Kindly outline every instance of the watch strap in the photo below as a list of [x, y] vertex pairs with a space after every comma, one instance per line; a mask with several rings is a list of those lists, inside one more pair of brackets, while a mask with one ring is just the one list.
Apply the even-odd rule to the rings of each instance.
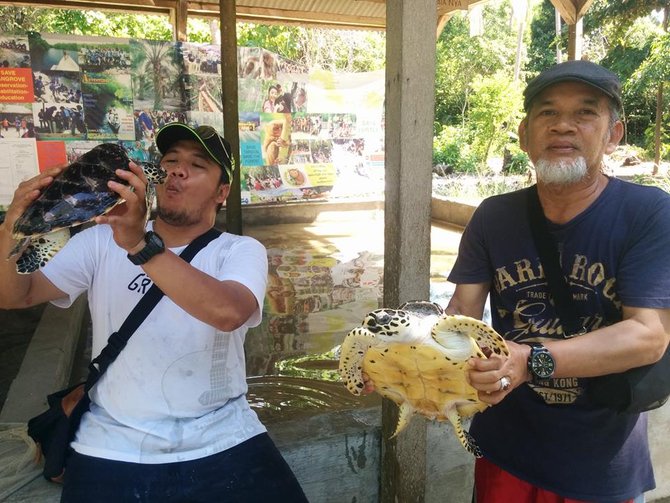
[[[135, 265], [142, 265], [158, 254], [164, 252], [165, 247], [159, 235], [152, 231], [147, 231], [143, 237], [145, 245], [141, 250], [136, 253], [127, 255], [128, 259]], [[157, 248], [155, 242], [157, 238], [161, 244], [161, 247]]]

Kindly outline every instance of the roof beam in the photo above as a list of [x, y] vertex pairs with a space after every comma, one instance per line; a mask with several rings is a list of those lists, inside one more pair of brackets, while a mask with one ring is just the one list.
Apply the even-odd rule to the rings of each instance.
[[559, 12], [567, 24], [574, 25], [581, 19], [592, 4], [593, 0], [551, 0], [551, 2]]

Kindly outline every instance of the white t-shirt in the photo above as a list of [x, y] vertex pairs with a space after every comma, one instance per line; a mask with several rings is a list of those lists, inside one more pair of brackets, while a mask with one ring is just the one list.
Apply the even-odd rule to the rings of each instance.
[[[92, 390], [90, 412], [84, 416], [72, 447], [81, 454], [108, 459], [140, 463], [164, 463], [197, 459], [226, 450], [266, 430], [246, 401], [246, 374], [243, 344], [247, 328], [260, 324], [267, 277], [267, 256], [264, 246], [252, 238], [223, 233], [195, 256], [191, 265], [219, 280], [234, 280], [251, 289], [260, 307], [241, 328], [231, 332], [222, 332], [192, 317], [165, 296], [131, 337], [127, 345]], [[67, 307], [86, 290], [93, 322], [93, 355], [97, 356], [106, 344], [108, 336], [117, 330], [152, 283], [140, 267], [131, 264], [124, 251], [114, 243], [111, 228], [106, 225], [98, 225], [77, 234], [42, 270], [46, 277], [69, 297], [52, 302], [61, 307]], [[179, 254], [185, 247], [170, 249]]]

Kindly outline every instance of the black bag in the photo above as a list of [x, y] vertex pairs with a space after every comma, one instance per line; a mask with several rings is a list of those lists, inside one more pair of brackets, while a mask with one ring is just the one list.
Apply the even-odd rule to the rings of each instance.
[[[635, 368], [619, 373], [590, 378], [586, 390], [586, 395], [593, 404], [623, 413], [639, 413], [658, 408], [665, 404], [670, 396], [670, 345], [660, 360], [654, 364]], [[531, 187], [528, 191], [528, 212], [530, 227], [543, 267], [556, 310], [560, 317], [567, 337], [580, 334], [585, 332], [572, 308], [573, 303], [566, 282], [560, 267], [557, 248], [548, 230], [539, 200], [536, 187]]]
[[[70, 444], [76, 433], [83, 415], [89, 409], [90, 401], [88, 393], [125, 346], [132, 335], [163, 296], [163, 292], [154, 284], [133, 309], [119, 329], [109, 337], [108, 342], [99, 355], [91, 361], [86, 382], [56, 392], [47, 396], [49, 409], [35, 417], [31, 418], [28, 423], [28, 435], [36, 442], [44, 460], [43, 475], [47, 480], [62, 484], [65, 470], [66, 460], [70, 450]], [[217, 229], [211, 229], [194, 240], [183, 251], [179, 257], [188, 262], [206, 245], [221, 234]]]
[[43, 475], [48, 480], [59, 483], [63, 481], [65, 461], [69, 451], [69, 446], [78, 428], [82, 416], [88, 410], [90, 402], [88, 394], [84, 392], [85, 383], [81, 383], [69, 388], [53, 393], [47, 397], [49, 409], [28, 421], [28, 434], [37, 444], [40, 452], [44, 459]]
[[613, 374], [591, 378], [587, 390], [587, 395], [594, 404], [613, 409], [619, 412], [632, 413], [638, 413], [658, 408], [665, 404], [670, 396], [670, 345], [661, 360], [653, 364], [628, 370], [622, 373]]

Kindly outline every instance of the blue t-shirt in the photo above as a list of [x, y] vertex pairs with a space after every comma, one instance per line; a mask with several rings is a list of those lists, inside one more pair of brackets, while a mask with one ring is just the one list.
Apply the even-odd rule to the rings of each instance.
[[[590, 404], [583, 393], [589, 379], [560, 378], [543, 381], [540, 386], [522, 385], [509, 394], [501, 403], [475, 416], [470, 431], [487, 458], [523, 480], [566, 497], [603, 503], [622, 501], [654, 488], [655, 484], [648, 448], [646, 415], [620, 414]], [[569, 285], [576, 310], [588, 331], [622, 320], [622, 306], [658, 308], [670, 308], [670, 196], [659, 189], [611, 179], [604, 190], [592, 205], [565, 225], [548, 224], [559, 248], [562, 268]], [[485, 199], [475, 212], [462, 237], [457, 261], [448, 280], [458, 284], [491, 282], [490, 297], [493, 327], [507, 339], [520, 343], [563, 339], [563, 330], [552, 304], [538, 254], [530, 232], [527, 214], [527, 189]]]

